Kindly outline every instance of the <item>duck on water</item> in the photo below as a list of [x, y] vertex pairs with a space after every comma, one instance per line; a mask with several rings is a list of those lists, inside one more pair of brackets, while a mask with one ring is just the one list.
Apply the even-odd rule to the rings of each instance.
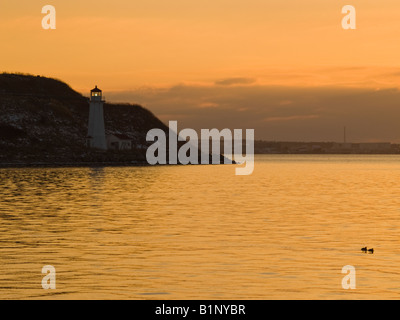
[[368, 249], [367, 247], [363, 247], [362, 249], [361, 247], [361, 251], [365, 252], [366, 254], [368, 252], [372, 254], [374, 253], [374, 249], [372, 248]]

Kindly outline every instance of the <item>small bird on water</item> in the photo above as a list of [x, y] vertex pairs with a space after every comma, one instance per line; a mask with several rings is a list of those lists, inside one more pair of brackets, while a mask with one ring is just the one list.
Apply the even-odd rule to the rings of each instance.
[[374, 253], [374, 249], [373, 248], [367, 249], [367, 247], [363, 247], [362, 249], [361, 247], [361, 251], [365, 252], [366, 254], [368, 252], [372, 254]]

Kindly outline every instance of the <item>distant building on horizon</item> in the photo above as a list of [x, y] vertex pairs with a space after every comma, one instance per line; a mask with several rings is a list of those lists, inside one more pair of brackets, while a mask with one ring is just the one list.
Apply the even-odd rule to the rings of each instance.
[[391, 150], [392, 146], [393, 145], [389, 142], [369, 142], [365, 143], [361, 143], [359, 144], [359, 148], [360, 150], [369, 152], [372, 151], [387, 151]]

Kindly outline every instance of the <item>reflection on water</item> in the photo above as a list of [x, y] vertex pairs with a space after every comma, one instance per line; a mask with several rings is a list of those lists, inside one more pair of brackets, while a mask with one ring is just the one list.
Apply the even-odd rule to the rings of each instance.
[[[123, 299], [370, 299], [400, 298], [400, 251], [399, 226], [400, 156], [322, 156], [270, 155], [256, 157], [255, 172], [250, 176], [234, 176], [234, 166], [175, 166], [153, 167], [0, 169], [0, 298]], [[57, 271], [57, 289], [44, 291], [41, 286], [43, 265], [53, 265]], [[344, 265], [354, 265], [357, 272], [357, 290], [343, 290], [341, 286], [343, 275], [341, 271]], [[360, 249], [365, 246], [376, 248], [374, 254], [363, 254]]]

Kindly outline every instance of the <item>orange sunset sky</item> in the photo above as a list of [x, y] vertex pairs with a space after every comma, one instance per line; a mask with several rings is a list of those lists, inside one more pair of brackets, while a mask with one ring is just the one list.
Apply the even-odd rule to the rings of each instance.
[[[356, 141], [400, 141], [400, 93], [400, 2], [396, 0], [352, 0], [348, 2], [333, 0], [158, 0], [70, 1], [3, 0], [0, 4], [0, 58], [2, 71], [38, 74], [63, 80], [76, 90], [85, 94], [96, 84], [103, 89], [107, 100], [141, 103], [164, 121], [177, 120], [185, 127], [202, 128], [219, 127], [256, 128], [256, 137], [268, 140], [303, 140], [340, 141], [344, 124], [348, 127], [349, 139]], [[41, 25], [43, 5], [52, 4], [57, 12], [57, 30], [43, 30]], [[357, 30], [342, 30], [342, 7], [349, 4], [357, 9]]]

